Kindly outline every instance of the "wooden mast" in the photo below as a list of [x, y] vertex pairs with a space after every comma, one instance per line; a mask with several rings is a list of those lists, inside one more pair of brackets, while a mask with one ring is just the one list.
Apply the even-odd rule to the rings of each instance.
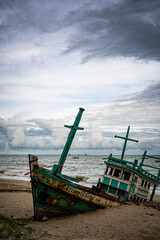
[[122, 152], [121, 156], [121, 160], [123, 160], [124, 155], [127, 143], [128, 139], [130, 141], [138, 142], [138, 140], [136, 140], [128, 138], [129, 134], [130, 126], [128, 126], [127, 133], [126, 132], [126, 137], [123, 137], [115, 135], [115, 138], [120, 138], [125, 140]]
[[61, 173], [62, 169], [63, 166], [69, 151], [71, 145], [74, 137], [76, 133], [77, 130], [82, 130], [85, 128], [81, 128], [77, 126], [79, 125], [83, 112], [86, 109], [80, 108], [79, 107], [79, 111], [74, 122], [72, 126], [65, 125], [65, 127], [66, 127], [71, 129], [69, 134], [65, 145], [59, 161], [58, 165], [55, 164], [53, 167], [53, 173]]

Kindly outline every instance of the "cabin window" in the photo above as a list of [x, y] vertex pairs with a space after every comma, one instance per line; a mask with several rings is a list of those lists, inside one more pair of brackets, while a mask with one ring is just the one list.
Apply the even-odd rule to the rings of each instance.
[[143, 188], [144, 182], [144, 180], [141, 181], [141, 185]]
[[114, 174], [115, 177], [120, 177], [121, 173], [121, 170], [117, 169], [115, 169]]
[[137, 183], [138, 179], [138, 177], [136, 175], [135, 178], [134, 182]]
[[148, 189], [150, 189], [150, 181], [148, 184]]
[[107, 172], [106, 170], [106, 174], [111, 175], [112, 175], [113, 169], [112, 167], [108, 167]]
[[148, 182], [146, 180], [144, 187], [147, 188], [147, 186]]
[[133, 199], [133, 201], [136, 201], [136, 196], [134, 196]]
[[139, 199], [141, 198], [137, 197], [136, 202], [139, 202]]
[[133, 197], [131, 195], [130, 197], [130, 201], [132, 201]]
[[131, 174], [129, 172], [125, 171], [123, 171], [122, 179], [129, 181], [130, 177]]

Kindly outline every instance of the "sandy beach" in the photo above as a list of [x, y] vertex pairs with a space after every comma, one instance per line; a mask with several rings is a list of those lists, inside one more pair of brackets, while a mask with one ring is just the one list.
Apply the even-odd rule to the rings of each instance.
[[[45, 222], [34, 221], [27, 225], [33, 228], [43, 230], [50, 234], [40, 239], [68, 240], [73, 239], [86, 239], [111, 240], [109, 239], [118, 240], [143, 240], [160, 240], [160, 196], [156, 195], [154, 200], [155, 204], [147, 205], [142, 204], [138, 205], [132, 203], [124, 204], [118, 207], [110, 207], [91, 212], [61, 217], [53, 218]], [[26, 219], [33, 216], [33, 209], [31, 189], [30, 183], [22, 181], [2, 180], [1, 178], [0, 183], [0, 215], [15, 219]]]

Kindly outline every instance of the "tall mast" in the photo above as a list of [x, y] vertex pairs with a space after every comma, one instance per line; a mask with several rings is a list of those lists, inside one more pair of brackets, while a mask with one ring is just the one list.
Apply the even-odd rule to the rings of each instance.
[[65, 127], [69, 128], [71, 129], [69, 134], [65, 145], [59, 161], [58, 165], [54, 165], [53, 168], [53, 172], [56, 173], [61, 173], [62, 169], [63, 166], [69, 151], [71, 145], [74, 137], [76, 133], [77, 130], [82, 130], [85, 128], [81, 128], [77, 126], [79, 125], [83, 112], [86, 109], [80, 108], [79, 107], [79, 111], [74, 122], [72, 126], [65, 125]]

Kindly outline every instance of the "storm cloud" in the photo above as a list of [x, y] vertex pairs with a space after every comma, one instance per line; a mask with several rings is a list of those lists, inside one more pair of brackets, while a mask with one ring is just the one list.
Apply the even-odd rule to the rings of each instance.
[[83, 56], [83, 61], [88, 61], [92, 59], [111, 57], [132, 57], [143, 60], [151, 60], [160, 61], [160, 48], [159, 44], [160, 40], [160, 2], [155, 0], [154, 1], [144, 0], [146, 1], [138, 0], [134, 1], [126, 0], [124, 1], [118, 1], [112, 4], [108, 4], [108, 1], [97, 1], [97, 5], [95, 9], [91, 4], [88, 4], [77, 12], [77, 11], [70, 13], [68, 20], [68, 25], [73, 24], [73, 23], [78, 25], [76, 33], [69, 42], [68, 48], [66, 52], [74, 51], [78, 50], [82, 52]]
[[68, 130], [63, 128], [63, 124], [72, 124], [79, 107], [84, 107], [86, 110], [81, 124], [86, 128], [83, 132], [78, 132], [73, 143], [72, 149], [76, 151], [89, 151], [96, 150], [109, 152], [113, 149], [117, 152], [122, 146], [122, 141], [112, 138], [116, 134], [125, 135], [127, 126], [131, 125], [131, 137], [141, 139], [137, 146], [130, 142], [128, 146], [132, 154], [137, 147], [139, 152], [148, 148], [151, 152], [159, 154], [160, 138], [159, 126], [160, 112], [160, 64], [160, 0], [150, 0], [114, 0], [110, 1], [102, 0], [84, 0], [80, 1], [70, 0], [36, 0], [32, 1], [18, 0], [0, 0], [0, 72], [1, 76], [0, 83], [0, 149], [2, 153], [25, 151], [29, 150], [47, 152], [61, 151], [67, 138]]
[[[82, 62], [88, 61], [92, 59], [112, 57], [132, 57], [143, 60], [151, 60], [160, 61], [160, 49], [159, 45], [160, 39], [160, 4], [159, 0], [144, 0], [146, 1], [138, 0], [132, 1], [128, 0], [106, 1], [102, 0], [94, 1], [87, 0], [79, 1], [50, 1], [34, 0], [36, 1], [12, 0], [4, 1], [0, 0], [0, 11], [1, 15], [0, 20], [0, 43], [4, 63], [8, 54], [4, 55], [5, 48], [8, 47], [12, 50], [11, 43], [22, 52], [17, 55], [17, 60], [29, 57], [36, 60], [38, 57], [47, 58], [48, 54], [54, 56], [55, 51], [54, 44], [54, 34], [63, 34], [59, 45], [61, 45], [61, 53], [69, 53], [79, 51], [82, 55]], [[50, 53], [46, 53], [45, 45], [41, 42], [47, 39], [49, 40], [47, 44], [50, 48]], [[17, 40], [21, 44], [17, 47]], [[27, 50], [26, 54], [23, 50]]]

